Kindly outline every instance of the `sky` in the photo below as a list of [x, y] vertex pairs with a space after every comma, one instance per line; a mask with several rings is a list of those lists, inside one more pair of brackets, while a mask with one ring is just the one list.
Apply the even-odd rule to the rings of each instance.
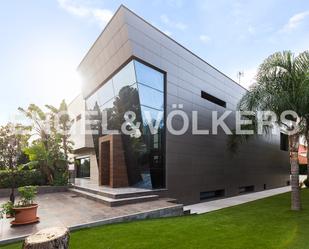
[[298, 53], [309, 49], [309, 0], [301, 0], [195, 0], [78, 0], [1, 0], [0, 11], [0, 125], [14, 119], [18, 106], [26, 108], [31, 102], [41, 106], [47, 104], [58, 105], [63, 98], [69, 103], [80, 92], [81, 84], [76, 68], [90, 47], [94, 42], [119, 6], [123, 4], [202, 58], [238, 82], [237, 72], [244, 72], [239, 83], [246, 87], [254, 82], [254, 77], [259, 64], [268, 56], [276, 51], [289, 50]]

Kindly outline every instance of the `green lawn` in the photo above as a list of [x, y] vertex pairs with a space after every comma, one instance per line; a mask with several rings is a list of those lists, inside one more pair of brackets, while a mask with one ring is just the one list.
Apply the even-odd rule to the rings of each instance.
[[[299, 212], [293, 212], [289, 210], [290, 204], [290, 194], [285, 194], [218, 211], [202, 215], [195, 215], [183, 217], [151, 220], [111, 225], [88, 229], [80, 230], [72, 233], [70, 248], [77, 249], [81, 248], [85, 249], [124, 248], [155, 248], [171, 248], [175, 249], [181, 248], [188, 249], [192, 248], [215, 249], [249, 249], [253, 248], [270, 249], [274, 248], [283, 249], [309, 249], [309, 190], [302, 190], [303, 204], [303, 211]], [[6, 249], [21, 248], [21, 244], [15, 244], [2, 247]]]

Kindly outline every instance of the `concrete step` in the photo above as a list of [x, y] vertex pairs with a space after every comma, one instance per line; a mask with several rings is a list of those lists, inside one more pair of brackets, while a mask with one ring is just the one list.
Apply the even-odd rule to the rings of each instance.
[[92, 193], [78, 189], [72, 189], [73, 188], [69, 189], [69, 191], [76, 195], [81, 196], [85, 198], [99, 202], [111, 207], [119, 206], [123, 205], [132, 204], [150, 201], [156, 200], [160, 199], [158, 195], [148, 195], [142, 196], [132, 197], [117, 199], [112, 198], [93, 193]]
[[165, 201], [176, 204], [180, 204], [177, 199], [173, 198], [170, 198], [166, 197], [168, 198], [163, 198], [163, 200], [167, 200]]
[[146, 190], [140, 189], [142, 190], [131, 191], [125, 190], [122, 192], [116, 193], [116, 190], [115, 192], [111, 192], [111, 190], [104, 190], [86, 187], [76, 186], [78, 185], [73, 185], [72, 188], [75, 189], [87, 192], [94, 194], [99, 195], [110, 198], [115, 199], [120, 199], [127, 198], [144, 196], [157, 195], [161, 192], [166, 191], [166, 189], [158, 190]]

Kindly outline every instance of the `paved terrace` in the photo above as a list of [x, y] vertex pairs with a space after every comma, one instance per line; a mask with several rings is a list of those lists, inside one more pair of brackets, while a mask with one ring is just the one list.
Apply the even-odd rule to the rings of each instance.
[[[103, 204], [81, 197], [77, 196], [70, 192], [61, 192], [59, 193], [54, 193], [38, 195], [36, 202], [39, 204], [38, 215], [40, 218], [40, 222], [36, 224], [16, 227], [11, 227], [10, 224], [11, 219], [6, 219], [0, 220], [0, 244], [18, 240], [35, 232], [44, 228], [54, 226], [66, 226], [75, 229], [83, 227], [112, 223], [140, 219], [179, 215], [182, 211], [182, 205], [171, 203], [164, 199], [135, 204], [125, 205], [117, 207], [109, 207]], [[8, 198], [0, 198], [0, 205], [8, 200]]]

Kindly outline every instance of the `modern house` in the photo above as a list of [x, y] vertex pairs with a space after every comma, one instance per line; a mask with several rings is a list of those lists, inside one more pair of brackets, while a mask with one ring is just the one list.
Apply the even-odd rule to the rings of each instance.
[[[83, 81], [82, 94], [70, 103], [69, 110], [74, 120], [73, 128], [92, 130], [94, 134], [74, 134], [72, 138], [75, 142], [74, 156], [76, 160], [77, 177], [85, 177], [95, 184], [107, 186], [112, 188], [131, 187], [147, 189], [166, 189], [165, 194], [185, 204], [194, 203], [212, 198], [232, 196], [247, 192], [279, 187], [289, 185], [289, 158], [284, 142], [283, 136], [261, 137], [252, 140], [241, 146], [235, 155], [227, 147], [229, 136], [219, 127], [217, 135], [192, 134], [192, 127], [196, 125], [192, 123], [193, 111], [197, 111], [198, 129], [211, 129], [212, 111], [217, 111], [219, 116], [228, 110], [233, 112], [225, 120], [230, 129], [234, 128], [235, 111], [238, 102], [246, 90], [224, 74], [125, 7], [121, 6], [85, 56], [78, 68]], [[125, 111], [133, 111], [136, 115], [135, 120], [141, 124], [136, 134], [127, 135], [107, 132], [107, 130], [119, 131], [124, 120]], [[168, 121], [167, 116], [177, 109], [188, 115], [189, 129], [182, 135], [175, 134], [166, 128], [169, 122], [178, 132], [184, 125], [184, 119], [179, 115]], [[157, 133], [150, 132], [149, 118], [158, 125]]]

